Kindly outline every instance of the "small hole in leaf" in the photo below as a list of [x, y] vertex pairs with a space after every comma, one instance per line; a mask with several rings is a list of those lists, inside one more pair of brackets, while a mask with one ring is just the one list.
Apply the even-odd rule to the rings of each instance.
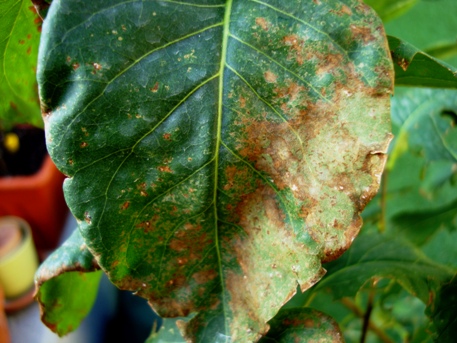
[[457, 125], [457, 113], [455, 111], [451, 110], [443, 110], [441, 113], [441, 114], [443, 117], [447, 117], [451, 119], [451, 124], [453, 127]]

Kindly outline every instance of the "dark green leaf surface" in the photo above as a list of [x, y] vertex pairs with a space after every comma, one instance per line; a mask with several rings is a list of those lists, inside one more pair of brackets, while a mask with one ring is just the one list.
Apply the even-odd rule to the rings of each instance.
[[53, 1], [44, 24], [38, 72], [49, 150], [58, 167], [70, 176], [64, 186], [70, 209], [80, 221], [80, 229], [85, 242], [112, 281], [122, 289], [131, 290], [148, 299], [155, 311], [165, 317], [196, 315], [183, 330], [188, 340], [198, 342], [255, 341], [268, 330], [267, 322], [295, 292], [297, 281], [303, 291], [318, 281], [323, 274], [321, 262], [335, 259], [348, 248], [361, 225], [360, 212], [377, 191], [390, 135], [389, 100], [392, 84], [392, 67], [381, 22], [369, 8], [356, 1], [204, 1], [107, 1]]
[[427, 313], [433, 321], [434, 335], [434, 341], [441, 343], [449, 343], [454, 342], [457, 334], [457, 282], [455, 277], [451, 282], [443, 286], [438, 293], [436, 299], [432, 305], [427, 308]]
[[421, 51], [410, 44], [390, 35], [388, 39], [395, 67], [395, 84], [399, 86], [433, 87], [442, 88], [457, 88], [457, 69]]
[[102, 274], [92, 256], [77, 229], [68, 240], [63, 245], [47, 258], [36, 273], [35, 281], [37, 288], [36, 298], [40, 306], [42, 315], [42, 321], [50, 328], [61, 336], [66, 334], [76, 329], [91, 309], [96, 297], [100, 278]]
[[344, 339], [337, 323], [330, 317], [319, 311], [308, 308], [294, 308], [296, 309], [281, 310], [269, 323], [271, 327], [268, 334], [259, 341], [261, 343], [304, 343], [309, 342], [332, 343], [343, 343]]
[[336, 300], [346, 296], [354, 297], [359, 289], [371, 280], [378, 280], [384, 278], [395, 280], [411, 294], [428, 304], [431, 296], [436, 289], [444, 282], [452, 278], [453, 269], [436, 263], [430, 260], [419, 250], [404, 240], [396, 238], [390, 238], [377, 234], [368, 234], [359, 237], [345, 254], [339, 259], [326, 265], [327, 275], [310, 291], [313, 292], [330, 287]]
[[35, 13], [30, 10], [31, 4], [29, 0], [8, 0], [0, 2], [0, 116], [0, 129], [9, 129], [13, 124], [24, 123], [30, 123], [42, 127], [42, 122], [40, 113], [35, 73], [37, 61], [39, 34], [38, 28], [34, 21], [37, 17]]

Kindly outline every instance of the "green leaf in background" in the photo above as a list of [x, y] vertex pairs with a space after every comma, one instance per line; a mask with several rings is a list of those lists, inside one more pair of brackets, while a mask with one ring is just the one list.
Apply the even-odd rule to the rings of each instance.
[[389, 21], [405, 13], [415, 5], [419, 0], [364, 0], [365, 3], [373, 8], [381, 18], [385, 22]]
[[422, 300], [425, 304], [429, 303], [431, 295], [444, 282], [451, 279], [454, 273], [453, 269], [430, 260], [419, 250], [405, 240], [394, 238], [389, 238], [379, 234], [366, 234], [357, 238], [351, 247], [342, 257], [324, 266], [328, 271], [325, 277], [313, 288], [309, 292], [315, 292], [323, 289], [330, 288], [335, 299], [355, 296], [359, 289], [371, 280], [378, 280], [384, 278], [390, 279], [397, 282], [412, 295]]
[[[449, 47], [457, 44], [457, 1], [453, 0], [443, 0], [431, 1], [421, 0], [405, 14], [390, 21], [385, 24], [387, 34], [397, 37], [402, 40], [411, 44], [419, 49], [428, 53], [441, 52], [440, 48], [445, 47]], [[432, 55], [437, 58], [443, 59], [452, 66], [457, 67], [457, 54], [450, 54], [454, 50], [448, 48], [446, 54]]]
[[84, 240], [114, 284], [145, 297], [160, 316], [173, 317], [196, 313], [183, 330], [186, 340], [198, 342], [257, 341], [268, 329], [267, 323], [296, 291], [297, 282], [304, 291], [323, 277], [321, 262], [336, 259], [348, 248], [361, 226], [360, 212], [377, 191], [390, 139], [389, 109], [393, 72], [382, 24], [371, 9], [357, 1], [318, 1], [241, 0], [124, 2], [111, 0], [86, 2], [84, 6], [74, 1], [53, 1], [44, 23], [38, 72], [49, 150], [57, 166], [70, 177], [64, 187], [69, 206], [80, 223], [79, 227]]
[[452, 230], [456, 228], [456, 221], [455, 204], [457, 200], [457, 131], [456, 127], [457, 111], [457, 91], [452, 90], [410, 89], [399, 91], [392, 101], [392, 119], [394, 131], [397, 138], [393, 141], [391, 154], [387, 167], [388, 173], [385, 186], [387, 191], [385, 202], [386, 218], [391, 225], [390, 229], [391, 233], [406, 235], [413, 243], [422, 244], [437, 230], [444, 227]]
[[395, 85], [400, 86], [433, 87], [442, 88], [457, 88], [457, 69], [440, 61], [429, 55], [419, 50], [410, 44], [390, 35], [388, 39], [395, 68]]
[[332, 318], [321, 312], [308, 308], [297, 308], [291, 309], [281, 310], [269, 323], [271, 327], [267, 335], [258, 342], [263, 343], [286, 343], [309, 342], [332, 343], [343, 343], [344, 339], [337, 323]]
[[76, 329], [91, 309], [95, 300], [97, 294], [99, 281], [103, 273], [101, 272], [92, 255], [88, 250], [78, 230], [76, 230], [64, 244], [49, 256], [36, 273], [35, 281], [37, 288], [36, 299], [40, 305], [42, 316], [42, 321], [55, 332], [62, 336]]
[[434, 302], [427, 309], [427, 313], [433, 321], [434, 337], [434, 342], [454, 342], [457, 334], [457, 280], [455, 277], [452, 281], [442, 287], [438, 293]]
[[0, 2], [0, 115], [0, 129], [9, 129], [13, 124], [28, 123], [41, 127], [43, 125], [40, 112], [36, 79], [36, 71], [39, 37], [39, 28], [36, 23], [37, 16], [33, 10], [32, 3], [28, 0], [7, 0]]

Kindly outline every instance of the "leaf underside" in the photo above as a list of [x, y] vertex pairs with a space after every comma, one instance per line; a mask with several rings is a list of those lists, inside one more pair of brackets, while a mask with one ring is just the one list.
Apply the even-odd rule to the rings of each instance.
[[62, 336], [76, 329], [91, 309], [96, 297], [99, 283], [102, 273], [83, 240], [79, 231], [75, 231], [61, 247], [55, 251], [47, 258], [46, 263], [42, 264], [36, 274], [35, 280], [37, 291], [35, 297], [40, 307], [42, 321], [56, 333]]
[[9, 0], [0, 2], [0, 108], [0, 129], [7, 130], [16, 124], [27, 123], [42, 127], [35, 74], [38, 51], [39, 33], [36, 14], [30, 10], [31, 5], [30, 1], [24, 0], [14, 1]]
[[393, 75], [392, 66], [381, 22], [368, 7], [357, 1], [258, 1], [107, 1], [80, 2], [53, 1], [46, 18], [40, 50], [38, 76], [49, 151], [57, 166], [69, 176], [64, 185], [67, 200], [87, 246], [114, 284], [148, 299], [155, 312], [164, 317], [195, 315], [181, 330], [187, 340], [198, 342], [245, 342], [258, 340], [268, 331], [268, 322], [296, 291], [297, 282], [303, 291], [318, 281], [324, 273], [321, 262], [338, 258], [349, 246], [361, 227], [360, 212], [377, 191], [390, 137], [389, 104]]

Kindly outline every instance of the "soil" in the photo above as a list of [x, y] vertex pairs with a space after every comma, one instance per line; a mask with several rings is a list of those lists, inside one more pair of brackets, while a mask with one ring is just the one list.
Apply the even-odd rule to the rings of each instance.
[[19, 126], [12, 129], [10, 132], [15, 133], [19, 139], [19, 149], [15, 152], [9, 151], [4, 144], [5, 132], [0, 132], [0, 177], [5, 176], [22, 176], [31, 175], [37, 172], [41, 167], [47, 153], [45, 141], [45, 135], [44, 130], [30, 126]]

